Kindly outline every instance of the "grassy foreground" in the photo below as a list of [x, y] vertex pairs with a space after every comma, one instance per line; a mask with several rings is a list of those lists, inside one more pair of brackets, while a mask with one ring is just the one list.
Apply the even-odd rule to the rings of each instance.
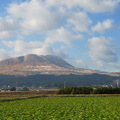
[[22, 100], [17, 101], [5, 102], [1, 102], [0, 105], [0, 120], [120, 120], [120, 96], [109, 96], [107, 97], [54, 97], [38, 98]]

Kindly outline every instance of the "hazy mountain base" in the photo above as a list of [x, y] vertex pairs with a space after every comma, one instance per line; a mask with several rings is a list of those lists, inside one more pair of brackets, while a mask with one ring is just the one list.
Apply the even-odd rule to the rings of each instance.
[[116, 79], [120, 79], [119, 78], [118, 76], [100, 75], [101, 74], [82, 75], [75, 75], [71, 74], [71, 75], [41, 75], [22, 76], [6, 75], [0, 75], [0, 87], [7, 86], [26, 86], [30, 87], [32, 86], [38, 88], [36, 87], [49, 88], [59, 88], [67, 86], [92, 86], [109, 85], [116, 85], [115, 83]]

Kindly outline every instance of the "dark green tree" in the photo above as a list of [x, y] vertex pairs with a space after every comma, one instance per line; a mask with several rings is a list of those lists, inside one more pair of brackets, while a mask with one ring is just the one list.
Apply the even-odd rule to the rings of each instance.
[[16, 91], [16, 87], [12, 87], [11, 86], [10, 91]]

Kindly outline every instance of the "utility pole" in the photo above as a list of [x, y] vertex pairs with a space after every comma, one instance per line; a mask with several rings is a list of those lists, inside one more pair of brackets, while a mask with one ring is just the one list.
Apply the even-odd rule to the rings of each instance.
[[64, 89], [66, 86], [66, 82], [64, 82]]
[[116, 87], [119, 87], [120, 83], [120, 80], [118, 78], [116, 81]]

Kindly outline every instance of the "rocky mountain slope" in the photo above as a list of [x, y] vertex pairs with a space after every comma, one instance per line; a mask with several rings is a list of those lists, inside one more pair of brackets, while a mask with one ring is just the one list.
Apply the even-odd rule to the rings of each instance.
[[25, 76], [29, 75], [44, 74], [64, 75], [74, 74], [77, 75], [82, 75], [95, 73], [116, 76], [120, 75], [120, 74], [104, 72], [102, 71], [86, 69], [82, 68], [78, 68], [74, 67], [68, 63], [64, 60], [59, 57], [50, 55], [42, 56], [44, 55], [39, 56], [34, 54], [28, 54], [30, 55], [22, 56], [18, 57], [4, 60], [0, 62], [0, 74], [9, 75], [20, 75]]

